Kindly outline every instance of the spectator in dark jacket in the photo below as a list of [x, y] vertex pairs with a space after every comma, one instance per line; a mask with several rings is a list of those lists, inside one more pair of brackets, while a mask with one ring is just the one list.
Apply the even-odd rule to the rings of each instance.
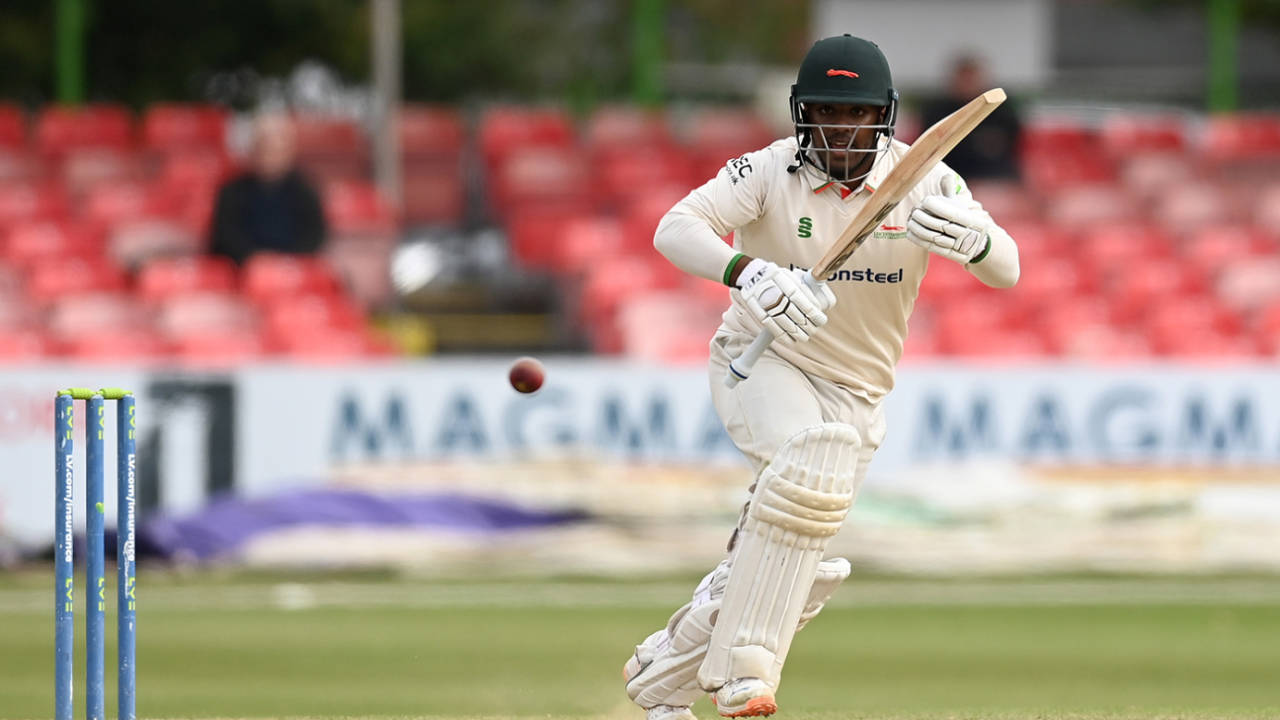
[[256, 119], [249, 169], [225, 182], [218, 192], [211, 229], [210, 251], [214, 254], [226, 256], [239, 264], [258, 251], [304, 254], [316, 253], [324, 243], [327, 229], [319, 194], [297, 167], [296, 137], [290, 117], [283, 114], [268, 114]]
[[[1014, 99], [1011, 98], [996, 109], [946, 156], [945, 162], [967, 181], [1013, 179], [1019, 177], [1019, 147], [1022, 125]], [[924, 104], [921, 111], [922, 127], [927, 128], [982, 93], [996, 86], [987, 76], [983, 62], [977, 56], [965, 54], [959, 57], [953, 63], [947, 89], [943, 94]]]

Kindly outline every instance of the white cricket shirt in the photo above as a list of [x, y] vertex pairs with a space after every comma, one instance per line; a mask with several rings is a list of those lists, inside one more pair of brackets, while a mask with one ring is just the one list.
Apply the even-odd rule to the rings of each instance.
[[[793, 137], [729, 161], [716, 176], [677, 203], [659, 225], [654, 246], [685, 271], [718, 280], [735, 251], [774, 262], [780, 266], [808, 268], [819, 260], [910, 146], [902, 142], [882, 140], [889, 148], [879, 155], [861, 188], [842, 199], [841, 185], [830, 183], [808, 164], [794, 173], [786, 169], [794, 164], [799, 143]], [[803, 371], [836, 382], [876, 403], [891, 390], [908, 329], [907, 324], [931, 253], [905, 239], [908, 216], [926, 195], [939, 194], [941, 177], [953, 171], [940, 162], [896, 207], [849, 260], [827, 280], [838, 302], [828, 313], [829, 323], [808, 342], [771, 345], [771, 350]], [[735, 288], [719, 331], [755, 333], [758, 329]], [[708, 226], [717, 238], [734, 233], [733, 250], [722, 243], [714, 251], [698, 232]], [[966, 185], [959, 195], [972, 199]]]

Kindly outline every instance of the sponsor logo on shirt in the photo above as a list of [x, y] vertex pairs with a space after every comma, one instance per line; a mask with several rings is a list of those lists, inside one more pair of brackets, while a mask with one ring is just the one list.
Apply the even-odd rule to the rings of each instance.
[[[891, 272], [878, 272], [871, 267], [856, 269], [844, 268], [830, 272], [827, 277], [822, 279], [828, 282], [861, 282], [885, 284], [894, 284], [902, 282], [905, 269], [901, 267]], [[810, 269], [789, 263], [789, 268], [793, 270], [797, 269], [806, 271]]]
[[872, 237], [876, 239], [905, 239], [906, 235], [906, 230], [905, 226], [890, 225], [884, 224], [872, 232]]
[[808, 217], [802, 217], [798, 219], [797, 236], [801, 238], [810, 238], [812, 235], [812, 219]]

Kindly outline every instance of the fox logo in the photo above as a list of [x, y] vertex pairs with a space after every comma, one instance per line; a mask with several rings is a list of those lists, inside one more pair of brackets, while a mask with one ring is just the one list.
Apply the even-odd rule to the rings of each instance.
[[800, 217], [798, 223], [797, 236], [801, 238], [810, 238], [812, 235], [812, 220], [808, 217]]

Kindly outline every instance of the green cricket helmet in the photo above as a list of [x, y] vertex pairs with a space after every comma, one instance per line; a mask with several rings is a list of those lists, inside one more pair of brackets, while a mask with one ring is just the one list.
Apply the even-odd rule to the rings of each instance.
[[[871, 41], [846, 34], [819, 40], [807, 54], [801, 64], [790, 97], [790, 110], [800, 148], [798, 159], [800, 164], [807, 162], [834, 181], [850, 182], [861, 178], [832, 176], [821, 156], [831, 152], [879, 152], [880, 137], [893, 137], [898, 108], [898, 94], [893, 87], [889, 65], [882, 51]], [[810, 122], [805, 119], [803, 110], [806, 105], [820, 103], [851, 105], [865, 105], [888, 108], [880, 124], [868, 126], [843, 126]], [[856, 129], [869, 126], [877, 132], [876, 141], [872, 149], [852, 148], [852, 137], [844, 148], [832, 148], [825, 143], [828, 130]], [[816, 134], [822, 134], [826, 149], [815, 149], [813, 140]]]

